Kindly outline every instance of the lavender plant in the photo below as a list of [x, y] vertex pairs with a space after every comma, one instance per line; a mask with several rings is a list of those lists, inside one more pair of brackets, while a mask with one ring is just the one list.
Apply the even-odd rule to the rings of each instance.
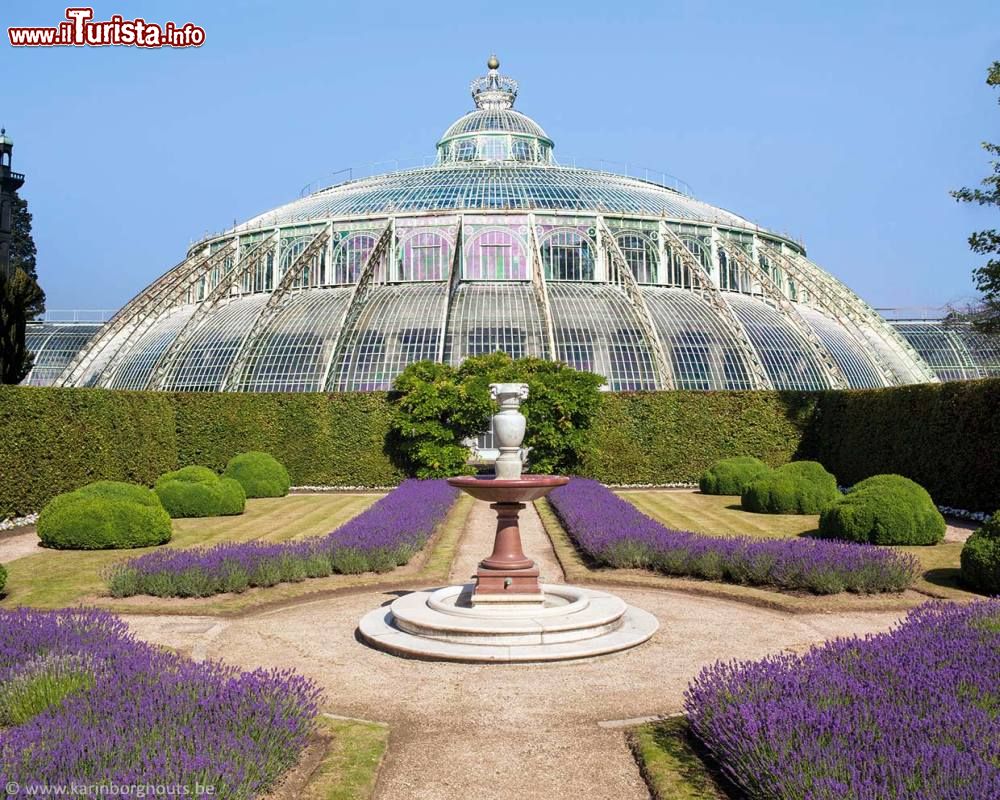
[[897, 551], [873, 546], [807, 539], [783, 540], [760, 540], [747, 537], [714, 537], [683, 531], [671, 530], [646, 515], [597, 481], [575, 478], [549, 495], [550, 501], [576, 545], [597, 562], [614, 567], [651, 569], [670, 575], [687, 576], [752, 585], [768, 585], [788, 590], [805, 590], [822, 595], [847, 591], [862, 593], [901, 591], [911, 584], [919, 567], [914, 557]]
[[407, 480], [357, 516], [325, 536], [284, 543], [249, 542], [220, 544], [212, 547], [180, 550], [162, 549], [113, 565], [105, 576], [112, 595], [118, 597], [145, 594], [164, 597], [203, 597], [225, 592], [241, 592], [250, 587], [262, 587], [336, 574], [354, 574], [369, 571], [383, 572], [405, 563], [422, 547], [436, 527], [446, 516], [458, 493], [443, 480]]
[[1000, 600], [990, 600], [964, 606], [930, 603], [915, 610], [892, 632], [869, 637], [834, 640], [801, 655], [777, 655], [755, 662], [718, 663], [703, 670], [687, 690], [685, 703], [692, 730], [717, 760], [724, 772], [753, 800], [779, 797], [785, 800], [926, 800], [964, 800], [1000, 797]]
[[[213, 796], [240, 799], [260, 796], [297, 760], [309, 737], [320, 693], [313, 683], [290, 672], [258, 670], [249, 673], [214, 662], [195, 662], [135, 640], [123, 622], [102, 610], [70, 609], [48, 612], [20, 609], [0, 612], [0, 690], [5, 698], [31, 696], [35, 707], [0, 730], [0, 787], [67, 787], [84, 784], [181, 786], [194, 796], [196, 784], [214, 787]], [[29, 689], [45, 676], [46, 692]]]

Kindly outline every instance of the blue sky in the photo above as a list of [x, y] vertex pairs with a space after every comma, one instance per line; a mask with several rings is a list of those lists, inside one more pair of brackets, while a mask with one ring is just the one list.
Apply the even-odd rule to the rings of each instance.
[[[40, 275], [52, 309], [115, 308], [183, 257], [190, 241], [298, 196], [302, 187], [346, 167], [433, 154], [435, 142], [449, 123], [472, 107], [466, 88], [492, 50], [521, 85], [517, 108], [535, 118], [556, 142], [556, 158], [601, 158], [658, 168], [687, 180], [698, 197], [805, 240], [810, 255], [876, 306], [936, 306], [972, 297], [971, 269], [978, 263], [965, 244], [970, 230], [996, 224], [996, 213], [955, 204], [947, 190], [982, 179], [989, 169], [981, 140], [1000, 141], [1000, 108], [984, 81], [988, 63], [1000, 57], [1000, 2], [675, 2], [331, 3], [314, 0], [260, 0], [237, 3], [120, 1], [95, 5], [95, 16], [197, 23], [207, 31], [200, 49], [151, 51], [128, 48], [15, 49], [0, 42], [0, 120], [15, 140], [14, 168], [28, 174], [23, 193], [34, 216]], [[1, 25], [50, 25], [64, 18], [65, 2], [3, 0]]]

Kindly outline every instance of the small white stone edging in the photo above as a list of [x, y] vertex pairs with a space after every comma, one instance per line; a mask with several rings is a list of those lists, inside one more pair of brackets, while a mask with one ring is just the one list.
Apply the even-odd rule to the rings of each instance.
[[0, 531], [5, 531], [36, 524], [39, 515], [35, 513], [26, 516], [13, 518], [7, 518], [0, 521]]

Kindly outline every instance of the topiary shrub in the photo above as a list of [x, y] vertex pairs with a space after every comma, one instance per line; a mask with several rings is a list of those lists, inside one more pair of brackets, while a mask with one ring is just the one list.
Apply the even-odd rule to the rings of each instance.
[[961, 574], [964, 582], [976, 590], [989, 595], [1000, 595], [1000, 511], [998, 511], [975, 532], [967, 540], [961, 552]]
[[219, 486], [221, 498], [219, 515], [223, 516], [238, 515], [244, 513], [246, 502], [246, 494], [241, 484], [233, 478], [219, 477]]
[[163, 474], [157, 481], [154, 489], [164, 507], [172, 518], [204, 517], [242, 514], [245, 507], [245, 495], [240, 483], [228, 478], [221, 478], [209, 468], [200, 466], [190, 466]]
[[743, 510], [761, 513], [794, 514], [817, 514], [840, 497], [835, 477], [824, 469], [821, 464], [811, 461], [795, 461], [784, 465], [749, 484], [740, 497]]
[[743, 491], [755, 480], [765, 476], [771, 469], [761, 460], [751, 456], [738, 456], [717, 461], [699, 478], [699, 488], [702, 493], [716, 495], [742, 495]]
[[171, 539], [171, 520], [156, 494], [150, 489], [130, 484], [108, 481], [98, 481], [74, 491], [56, 496], [41, 510], [37, 523], [37, 532], [43, 546], [61, 549], [118, 549], [150, 546], [165, 543]]
[[7, 572], [5, 568], [0, 564], [0, 593], [2, 593], [4, 589], [7, 578]]
[[944, 535], [946, 524], [928, 492], [918, 484], [900, 475], [887, 474], [873, 476], [855, 485], [850, 491], [822, 513], [819, 528], [820, 535], [824, 537], [881, 545], [930, 545], [939, 543]]
[[283, 465], [267, 452], [251, 451], [234, 456], [228, 463], [224, 476], [239, 482], [248, 498], [279, 497], [287, 495], [291, 484], [288, 472]]

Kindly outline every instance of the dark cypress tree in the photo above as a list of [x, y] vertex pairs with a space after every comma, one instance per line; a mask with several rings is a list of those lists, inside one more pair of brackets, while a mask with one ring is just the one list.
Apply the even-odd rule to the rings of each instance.
[[33, 356], [26, 350], [25, 337], [27, 323], [44, 311], [45, 296], [37, 281], [36, 260], [36, 247], [33, 240], [31, 228], [32, 219], [26, 201], [15, 195], [11, 209], [12, 235], [10, 245], [10, 269], [6, 274], [0, 269], [0, 384], [18, 384], [32, 368]]
[[27, 322], [41, 312], [44, 305], [44, 294], [36, 281], [21, 268], [17, 268], [12, 272], [5, 273], [0, 269], [0, 384], [18, 384], [31, 369], [33, 357], [25, 347], [25, 335]]

